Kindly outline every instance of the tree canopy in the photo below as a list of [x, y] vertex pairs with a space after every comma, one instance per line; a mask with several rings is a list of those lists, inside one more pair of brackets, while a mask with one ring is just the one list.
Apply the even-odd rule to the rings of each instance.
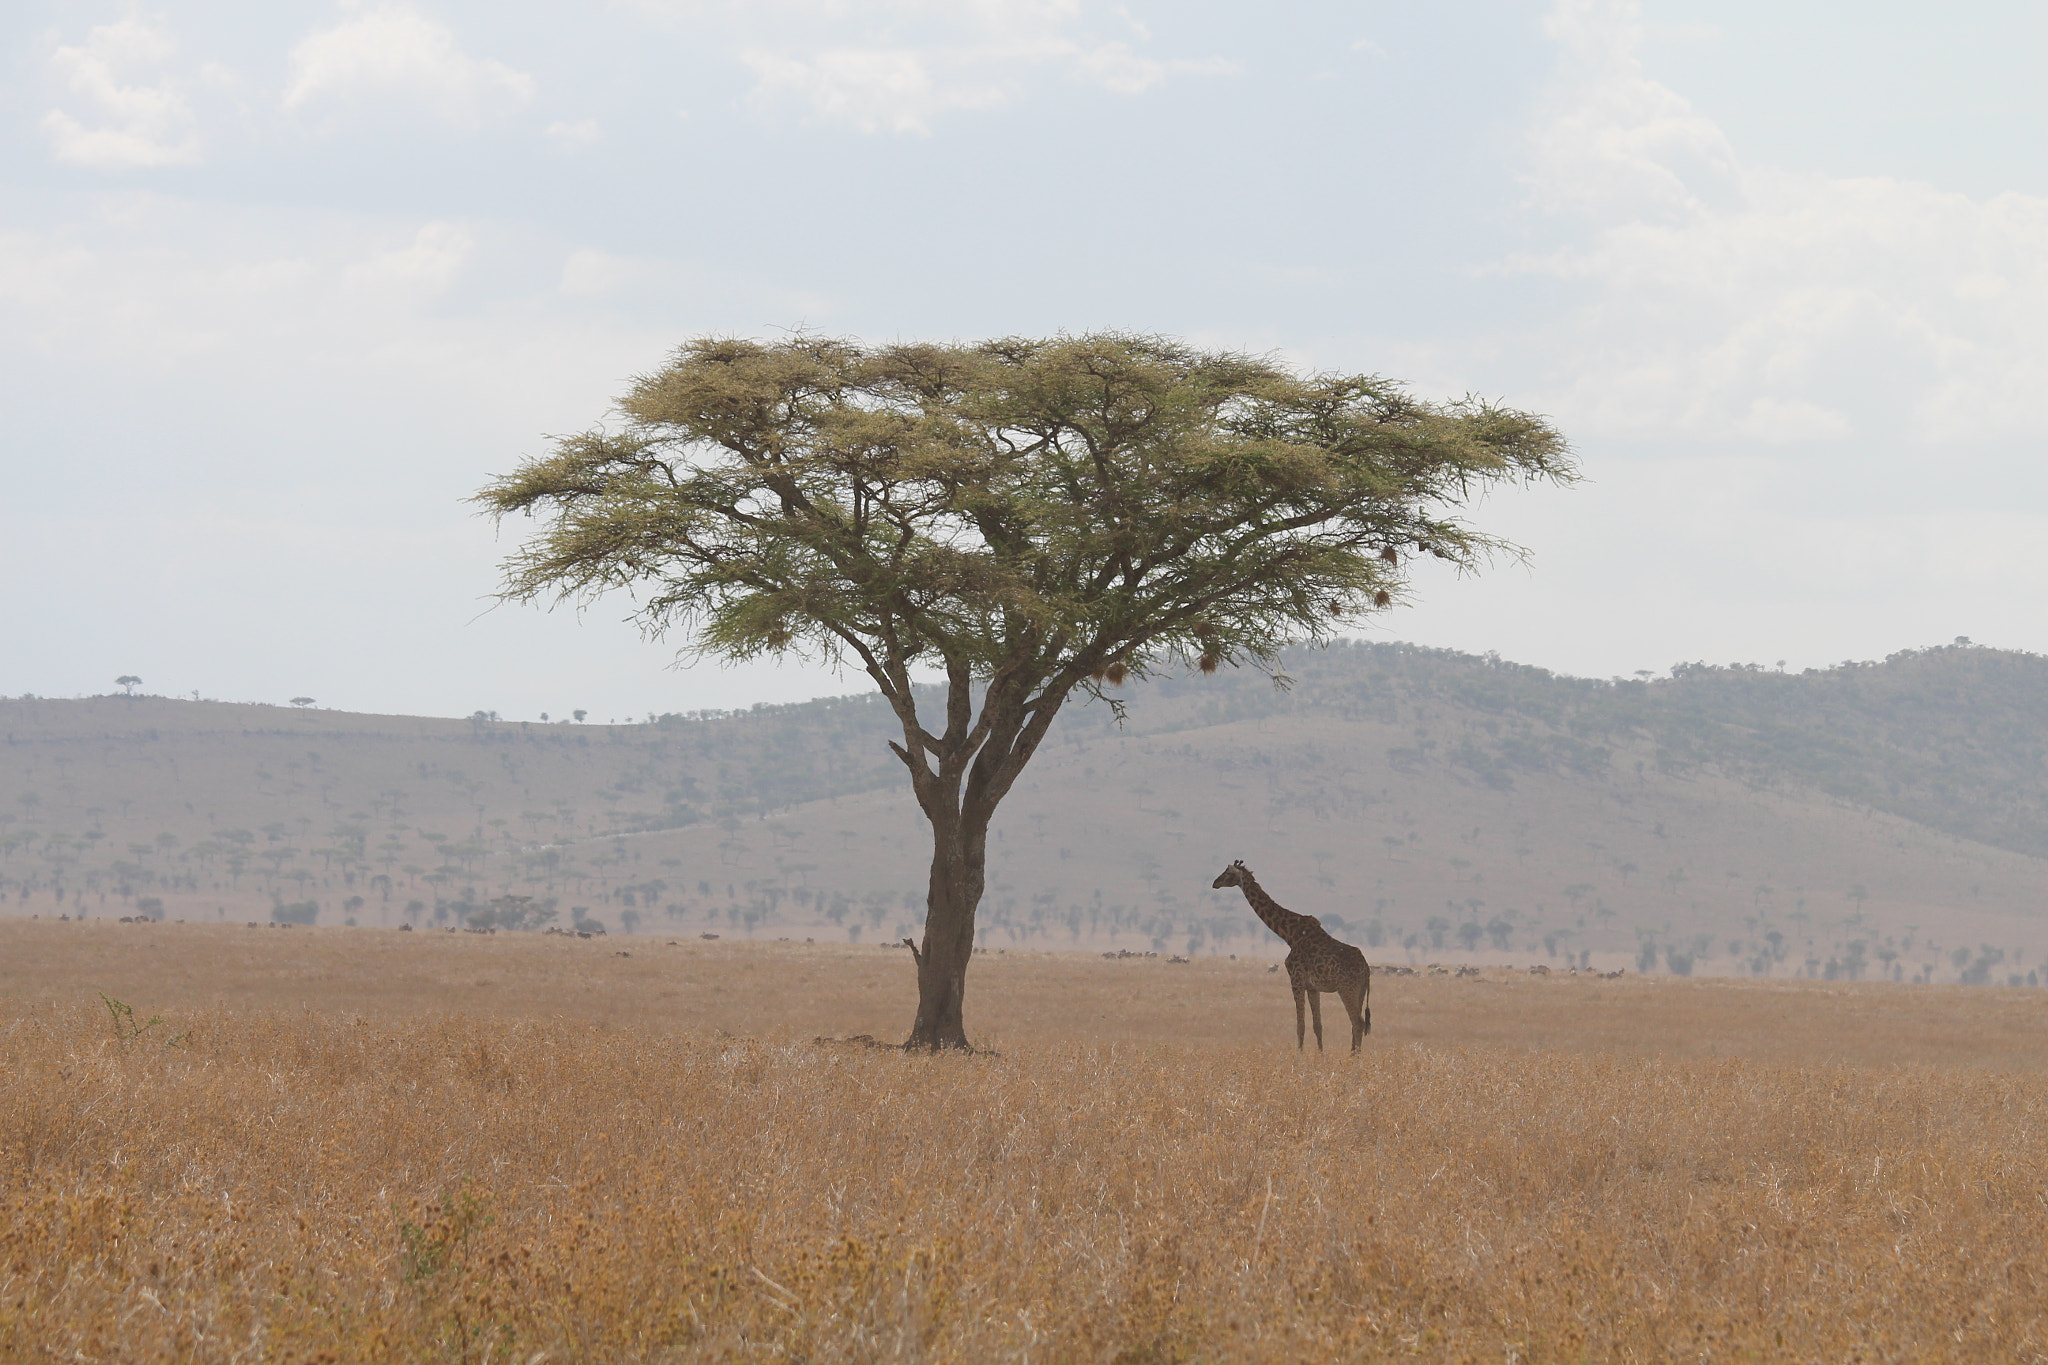
[[[1397, 600], [1416, 554], [1474, 568], [1508, 545], [1459, 521], [1456, 510], [1489, 485], [1573, 479], [1569, 448], [1545, 419], [1475, 399], [1429, 404], [1381, 377], [1299, 374], [1271, 361], [1138, 334], [1102, 333], [957, 345], [869, 345], [803, 334], [773, 343], [725, 338], [692, 340], [623, 396], [618, 426], [569, 436], [477, 495], [491, 514], [542, 513], [548, 524], [507, 561], [507, 598], [574, 600], [626, 589], [650, 634], [682, 636], [686, 651], [735, 659], [793, 651], [848, 662], [868, 673], [896, 713], [903, 739], [892, 744], [934, 829], [935, 851], [913, 1043], [965, 1045], [958, 1006], [982, 882], [987, 823], [1066, 699], [1164, 668], [1271, 665], [1286, 642], [1324, 638]], [[927, 669], [946, 680], [944, 715], [920, 716], [912, 680]]]

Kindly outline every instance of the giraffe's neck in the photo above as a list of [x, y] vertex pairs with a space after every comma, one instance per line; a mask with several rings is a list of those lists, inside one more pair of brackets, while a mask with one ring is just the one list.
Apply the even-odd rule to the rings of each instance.
[[1250, 906], [1263, 923], [1291, 947], [1305, 932], [1317, 926], [1317, 922], [1310, 917], [1288, 910], [1281, 906], [1261, 888], [1249, 874], [1242, 876], [1240, 886]]

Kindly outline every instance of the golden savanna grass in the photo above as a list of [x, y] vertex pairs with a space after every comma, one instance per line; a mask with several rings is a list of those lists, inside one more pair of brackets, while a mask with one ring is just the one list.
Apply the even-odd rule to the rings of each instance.
[[[1618, 1360], [2014, 1360], [2039, 1358], [2047, 1335], [2048, 1031], [2027, 992], [1567, 979], [1382, 978], [1366, 1054], [1295, 1055], [1286, 988], [1260, 965], [997, 956], [977, 960], [969, 1004], [999, 1056], [917, 1057], [813, 1040], [823, 1028], [897, 1035], [908, 1020], [908, 963], [880, 949], [0, 922], [1, 1360], [983, 1361]], [[117, 1021], [96, 988], [137, 1007]]]

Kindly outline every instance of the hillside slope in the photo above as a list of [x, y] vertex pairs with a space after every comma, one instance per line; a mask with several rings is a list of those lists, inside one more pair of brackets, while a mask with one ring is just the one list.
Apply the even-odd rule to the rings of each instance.
[[[1360, 644], [1292, 656], [1289, 690], [1249, 672], [1133, 687], [1121, 728], [1101, 705], [1072, 705], [999, 817], [983, 921], [987, 943], [1263, 954], [1278, 948], [1235, 899], [1207, 889], [1224, 860], [1244, 856], [1285, 903], [1323, 916], [1385, 960], [1485, 959], [1724, 971], [2011, 979], [2048, 948], [2039, 911], [2048, 831], [2048, 660], [1961, 645], [1797, 675], [1691, 664], [1658, 682], [1596, 682], [1444, 651]], [[533, 911], [646, 931], [898, 937], [917, 923], [926, 849], [877, 698], [861, 697], [604, 727], [399, 718], [146, 698], [0, 701], [0, 905], [9, 913], [156, 913], [233, 920], [316, 914], [325, 922], [462, 921], [505, 894], [531, 896]]]

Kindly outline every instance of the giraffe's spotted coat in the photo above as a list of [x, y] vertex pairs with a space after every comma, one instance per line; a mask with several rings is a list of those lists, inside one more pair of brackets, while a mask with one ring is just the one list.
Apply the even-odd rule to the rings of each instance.
[[1284, 962], [1295, 999], [1298, 1047], [1305, 1047], [1304, 1002], [1313, 1020], [1319, 1051], [1324, 1047], [1319, 994], [1326, 991], [1338, 994], [1352, 1020], [1352, 1051], [1357, 1053], [1370, 1029], [1370, 967], [1360, 949], [1342, 942], [1325, 931], [1317, 918], [1286, 910], [1261, 888], [1241, 859], [1232, 863], [1212, 883], [1213, 888], [1240, 887], [1255, 914], [1290, 947]]

